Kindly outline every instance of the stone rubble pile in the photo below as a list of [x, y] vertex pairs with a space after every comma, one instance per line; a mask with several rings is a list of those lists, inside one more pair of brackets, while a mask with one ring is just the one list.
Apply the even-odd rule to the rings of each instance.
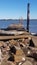
[[36, 48], [31, 38], [27, 38], [25, 39], [19, 39], [15, 40], [11, 39], [13, 40], [4, 41], [0, 41], [0, 65], [37, 65], [37, 46]]

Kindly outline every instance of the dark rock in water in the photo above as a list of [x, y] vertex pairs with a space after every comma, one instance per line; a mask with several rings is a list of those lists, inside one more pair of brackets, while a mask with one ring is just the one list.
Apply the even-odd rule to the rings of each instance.
[[16, 49], [13, 45], [11, 48], [10, 46], [10, 52], [16, 54]]
[[34, 44], [31, 38], [29, 46], [34, 47], [36, 46]]

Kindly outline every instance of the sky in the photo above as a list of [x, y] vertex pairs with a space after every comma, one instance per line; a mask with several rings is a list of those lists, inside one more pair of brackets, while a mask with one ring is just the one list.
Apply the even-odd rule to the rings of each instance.
[[30, 19], [37, 19], [37, 0], [0, 0], [0, 19], [18, 19], [22, 17], [23, 19], [27, 19], [27, 4], [29, 1], [30, 5]]

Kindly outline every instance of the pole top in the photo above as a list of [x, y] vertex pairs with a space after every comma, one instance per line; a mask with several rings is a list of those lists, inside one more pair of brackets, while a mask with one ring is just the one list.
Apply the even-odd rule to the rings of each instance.
[[28, 6], [30, 6], [30, 3], [28, 3]]

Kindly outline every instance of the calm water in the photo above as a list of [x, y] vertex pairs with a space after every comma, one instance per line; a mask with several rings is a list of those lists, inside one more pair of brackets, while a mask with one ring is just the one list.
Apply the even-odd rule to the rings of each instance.
[[[0, 19], [0, 30], [2, 28], [6, 28], [11, 24], [15, 23], [19, 23], [19, 20], [3, 20], [1, 21]], [[30, 27], [29, 25], [30, 29], [30, 32], [34, 32], [37, 33], [37, 20], [33, 20], [31, 21], [30, 22]], [[24, 26], [26, 29], [26, 25], [27, 21], [23, 21]]]

